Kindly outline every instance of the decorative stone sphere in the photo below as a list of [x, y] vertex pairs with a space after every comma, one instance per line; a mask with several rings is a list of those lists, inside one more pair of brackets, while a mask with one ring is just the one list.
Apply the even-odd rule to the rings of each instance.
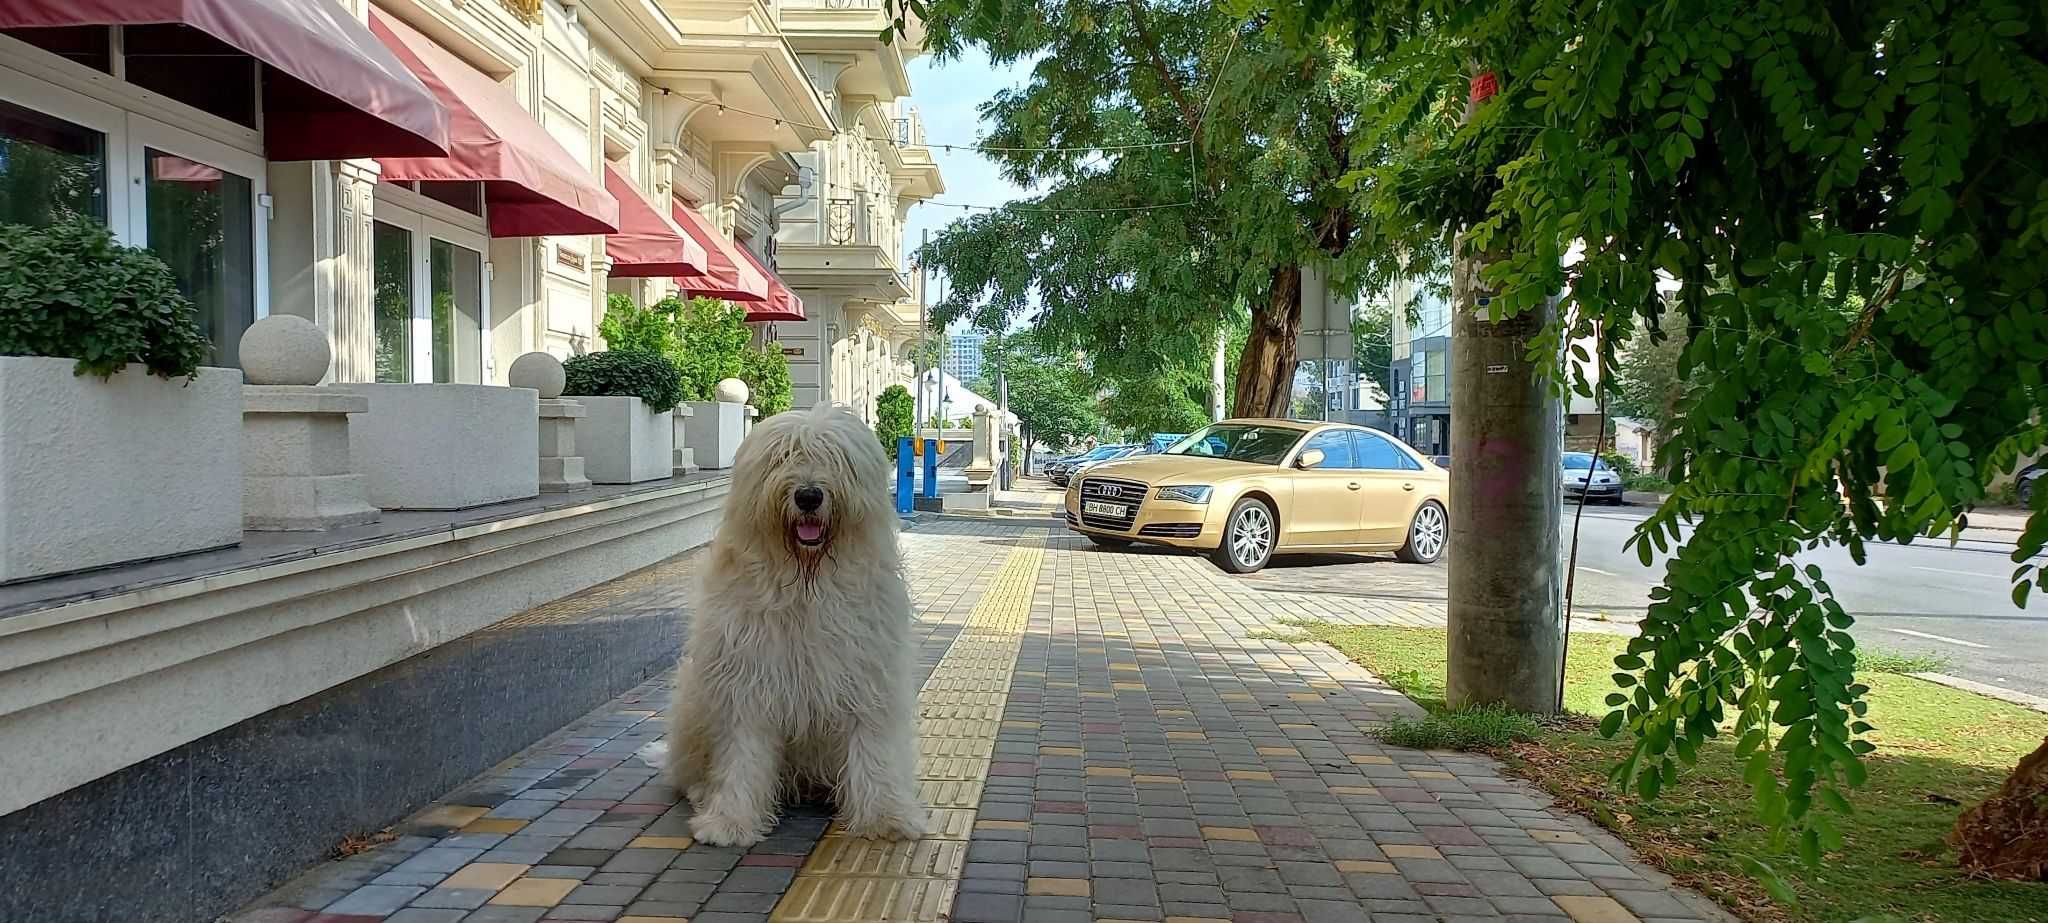
[[540, 399], [549, 400], [561, 397], [565, 386], [565, 373], [561, 361], [549, 353], [536, 351], [523, 354], [516, 358], [508, 369], [507, 378], [509, 386], [536, 390]]
[[718, 402], [745, 404], [749, 397], [749, 390], [744, 381], [736, 378], [726, 378], [717, 383], [714, 394]]
[[300, 316], [277, 314], [256, 321], [243, 334], [239, 342], [239, 353], [246, 383], [257, 385], [316, 385], [327, 373], [331, 359], [331, 347], [324, 332], [312, 322]]

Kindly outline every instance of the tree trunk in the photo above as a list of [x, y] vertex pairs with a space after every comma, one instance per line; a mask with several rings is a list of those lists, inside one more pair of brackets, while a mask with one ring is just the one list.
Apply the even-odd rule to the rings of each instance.
[[2022, 759], [1999, 791], [1982, 803], [1962, 813], [1949, 837], [1959, 852], [1959, 863], [1965, 871], [1990, 877], [2026, 881], [2048, 881], [2048, 737], [2039, 748]]
[[1249, 335], [1240, 357], [1232, 404], [1232, 415], [1238, 417], [1285, 417], [1290, 415], [1289, 406], [1296, 369], [1297, 342], [1301, 321], [1300, 289], [1301, 271], [1299, 265], [1287, 265], [1274, 270], [1267, 303], [1251, 311]]

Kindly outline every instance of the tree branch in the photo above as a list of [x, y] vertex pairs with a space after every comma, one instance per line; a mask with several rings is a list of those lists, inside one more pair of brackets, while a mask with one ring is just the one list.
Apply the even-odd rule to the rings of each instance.
[[1191, 135], [1199, 128], [1200, 115], [1191, 104], [1184, 90], [1169, 68], [1157, 41], [1149, 29], [1140, 0], [1127, 0], [1127, 6], [1132, 16], [1133, 27], [1146, 55], [1167, 91], [1179, 109]]

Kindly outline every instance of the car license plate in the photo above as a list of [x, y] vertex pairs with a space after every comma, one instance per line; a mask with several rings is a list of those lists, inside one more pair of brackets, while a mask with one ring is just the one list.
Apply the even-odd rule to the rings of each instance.
[[1120, 504], [1094, 501], [1090, 501], [1083, 504], [1083, 511], [1090, 514], [1119, 518], [1126, 516], [1129, 511], [1129, 507]]

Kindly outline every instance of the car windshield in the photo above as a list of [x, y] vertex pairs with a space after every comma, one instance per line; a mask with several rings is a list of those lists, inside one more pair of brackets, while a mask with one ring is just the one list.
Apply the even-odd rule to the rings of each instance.
[[1105, 458], [1121, 450], [1119, 446], [1100, 446], [1080, 456], [1079, 460], [1093, 460]]
[[1600, 461], [1595, 468], [1593, 456], [1589, 453], [1563, 453], [1563, 467], [1567, 469], [1585, 470], [1591, 468], [1600, 471], [1607, 471], [1611, 470], [1604, 460]]
[[1277, 465], [1304, 434], [1304, 430], [1288, 427], [1249, 424], [1214, 424], [1199, 431], [1170, 446], [1162, 454], [1224, 459], [1252, 463]]

